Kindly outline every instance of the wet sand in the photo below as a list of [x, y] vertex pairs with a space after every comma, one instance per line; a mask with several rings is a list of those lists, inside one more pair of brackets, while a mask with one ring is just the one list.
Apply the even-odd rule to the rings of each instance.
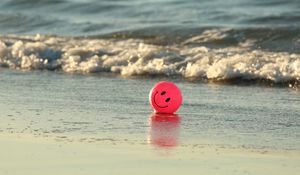
[[182, 89], [184, 96], [184, 102], [176, 116], [167, 116], [154, 115], [147, 100], [149, 91], [154, 84], [162, 79], [127, 79], [118, 77], [77, 75], [67, 75], [59, 73], [41, 72], [24, 72], [7, 70], [3, 69], [0, 75], [1, 84], [0, 89], [0, 175], [37, 175], [118, 174], [156, 174], [223, 175], [238, 175], [242, 174], [265, 175], [295, 175], [300, 173], [299, 120], [299, 92], [283, 88], [269, 88], [257, 86], [235, 86], [211, 84], [194, 83], [178, 80], [172, 80]]
[[76, 141], [72, 142], [64, 141], [56, 141], [51, 138], [39, 137], [32, 137], [31, 135], [19, 134], [0, 134], [0, 141], [1, 146], [0, 153], [0, 174], [7, 175], [22, 175], [26, 174], [35, 175], [50, 175], [55, 174], [59, 175], [96, 174], [154, 174], [158, 175], [169, 174], [207, 174], [205, 175], [214, 174], [243, 174], [264, 175], [268, 174], [277, 175], [295, 175], [299, 173], [300, 169], [300, 153], [296, 151], [284, 151], [235, 149], [225, 148], [209, 145], [196, 146], [188, 145], [183, 145], [175, 147], [161, 147], [158, 145], [149, 144], [119, 143], [113, 143], [109, 141], [95, 142], [82, 142]]

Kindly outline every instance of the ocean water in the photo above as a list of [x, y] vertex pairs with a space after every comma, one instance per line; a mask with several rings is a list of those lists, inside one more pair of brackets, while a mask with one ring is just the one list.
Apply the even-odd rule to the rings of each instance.
[[212, 0], [208, 1], [180, 0], [146, 0], [142, 1], [134, 0], [103, 1], [85, 0], [2, 0], [0, 4], [0, 66], [14, 69], [29, 70], [45, 70], [84, 74], [108, 72], [126, 77], [135, 76], [153, 76], [180, 77], [187, 80], [198, 80], [204, 82], [229, 82], [238, 83], [243, 82], [268, 84], [296, 88], [300, 85], [300, 2], [296, 0], [232, 0], [228, 1]]
[[[263, 1], [255, 0], [231, 0], [227, 1], [217, 0], [136, 0], [118, 0], [116, 1], [102, 0], [7, 0], [1, 0], [0, 7], [1, 12], [0, 21], [1, 32], [13, 34], [34, 34], [38, 33], [43, 34], [76, 35], [90, 35], [109, 34], [114, 32], [139, 30], [148, 28], [154, 30], [160, 33], [163, 31], [172, 33], [177, 30], [187, 31], [190, 29], [198, 30], [204, 27], [259, 28], [263, 28], [271, 30], [281, 28], [286, 28], [286, 30], [299, 29], [300, 22], [299, 20], [300, 16], [299, 11], [300, 4], [298, 0], [267, 0]], [[271, 38], [277, 36], [273, 34]]]
[[[215, 0], [146, 0], [142, 1], [134, 0], [103, 1], [89, 0], [1, 0], [0, 8], [0, 132], [7, 133], [28, 134], [45, 137], [50, 137], [65, 141], [84, 141], [93, 142], [110, 141], [114, 143], [126, 142], [144, 144], [148, 143], [158, 147], [197, 146], [209, 143], [227, 147], [252, 149], [299, 150], [300, 112], [299, 90], [300, 78], [300, 0], [231, 0], [227, 1]], [[162, 80], [173, 81], [183, 90], [184, 105], [170, 121], [160, 122], [167, 119], [153, 114], [148, 102], [148, 93], [155, 83]]]

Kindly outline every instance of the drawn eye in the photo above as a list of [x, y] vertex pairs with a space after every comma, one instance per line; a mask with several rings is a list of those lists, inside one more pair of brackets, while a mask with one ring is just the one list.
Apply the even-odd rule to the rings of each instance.
[[167, 98], [165, 101], [165, 102], [169, 102], [170, 100], [170, 98]]
[[161, 96], [162, 95], [166, 94], [166, 91], [162, 91], [164, 92], [161, 92]]

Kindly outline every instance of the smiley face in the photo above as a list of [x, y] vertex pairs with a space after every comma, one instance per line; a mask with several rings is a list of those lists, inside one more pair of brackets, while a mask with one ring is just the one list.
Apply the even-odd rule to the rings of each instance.
[[149, 101], [154, 110], [158, 113], [167, 113], [171, 114], [175, 112], [180, 106], [182, 102], [182, 95], [180, 89], [174, 84], [170, 82], [167, 82], [163, 81], [156, 84], [152, 89], [149, 94]]

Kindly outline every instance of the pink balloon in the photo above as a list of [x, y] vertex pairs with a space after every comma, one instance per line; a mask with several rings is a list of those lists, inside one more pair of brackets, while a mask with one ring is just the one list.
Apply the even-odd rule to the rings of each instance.
[[151, 90], [149, 94], [149, 101], [153, 109], [158, 113], [167, 113], [171, 114], [177, 111], [177, 109], [181, 106], [182, 102], [182, 95], [180, 90], [174, 83], [170, 82], [163, 81], [158, 83], [151, 89]]

